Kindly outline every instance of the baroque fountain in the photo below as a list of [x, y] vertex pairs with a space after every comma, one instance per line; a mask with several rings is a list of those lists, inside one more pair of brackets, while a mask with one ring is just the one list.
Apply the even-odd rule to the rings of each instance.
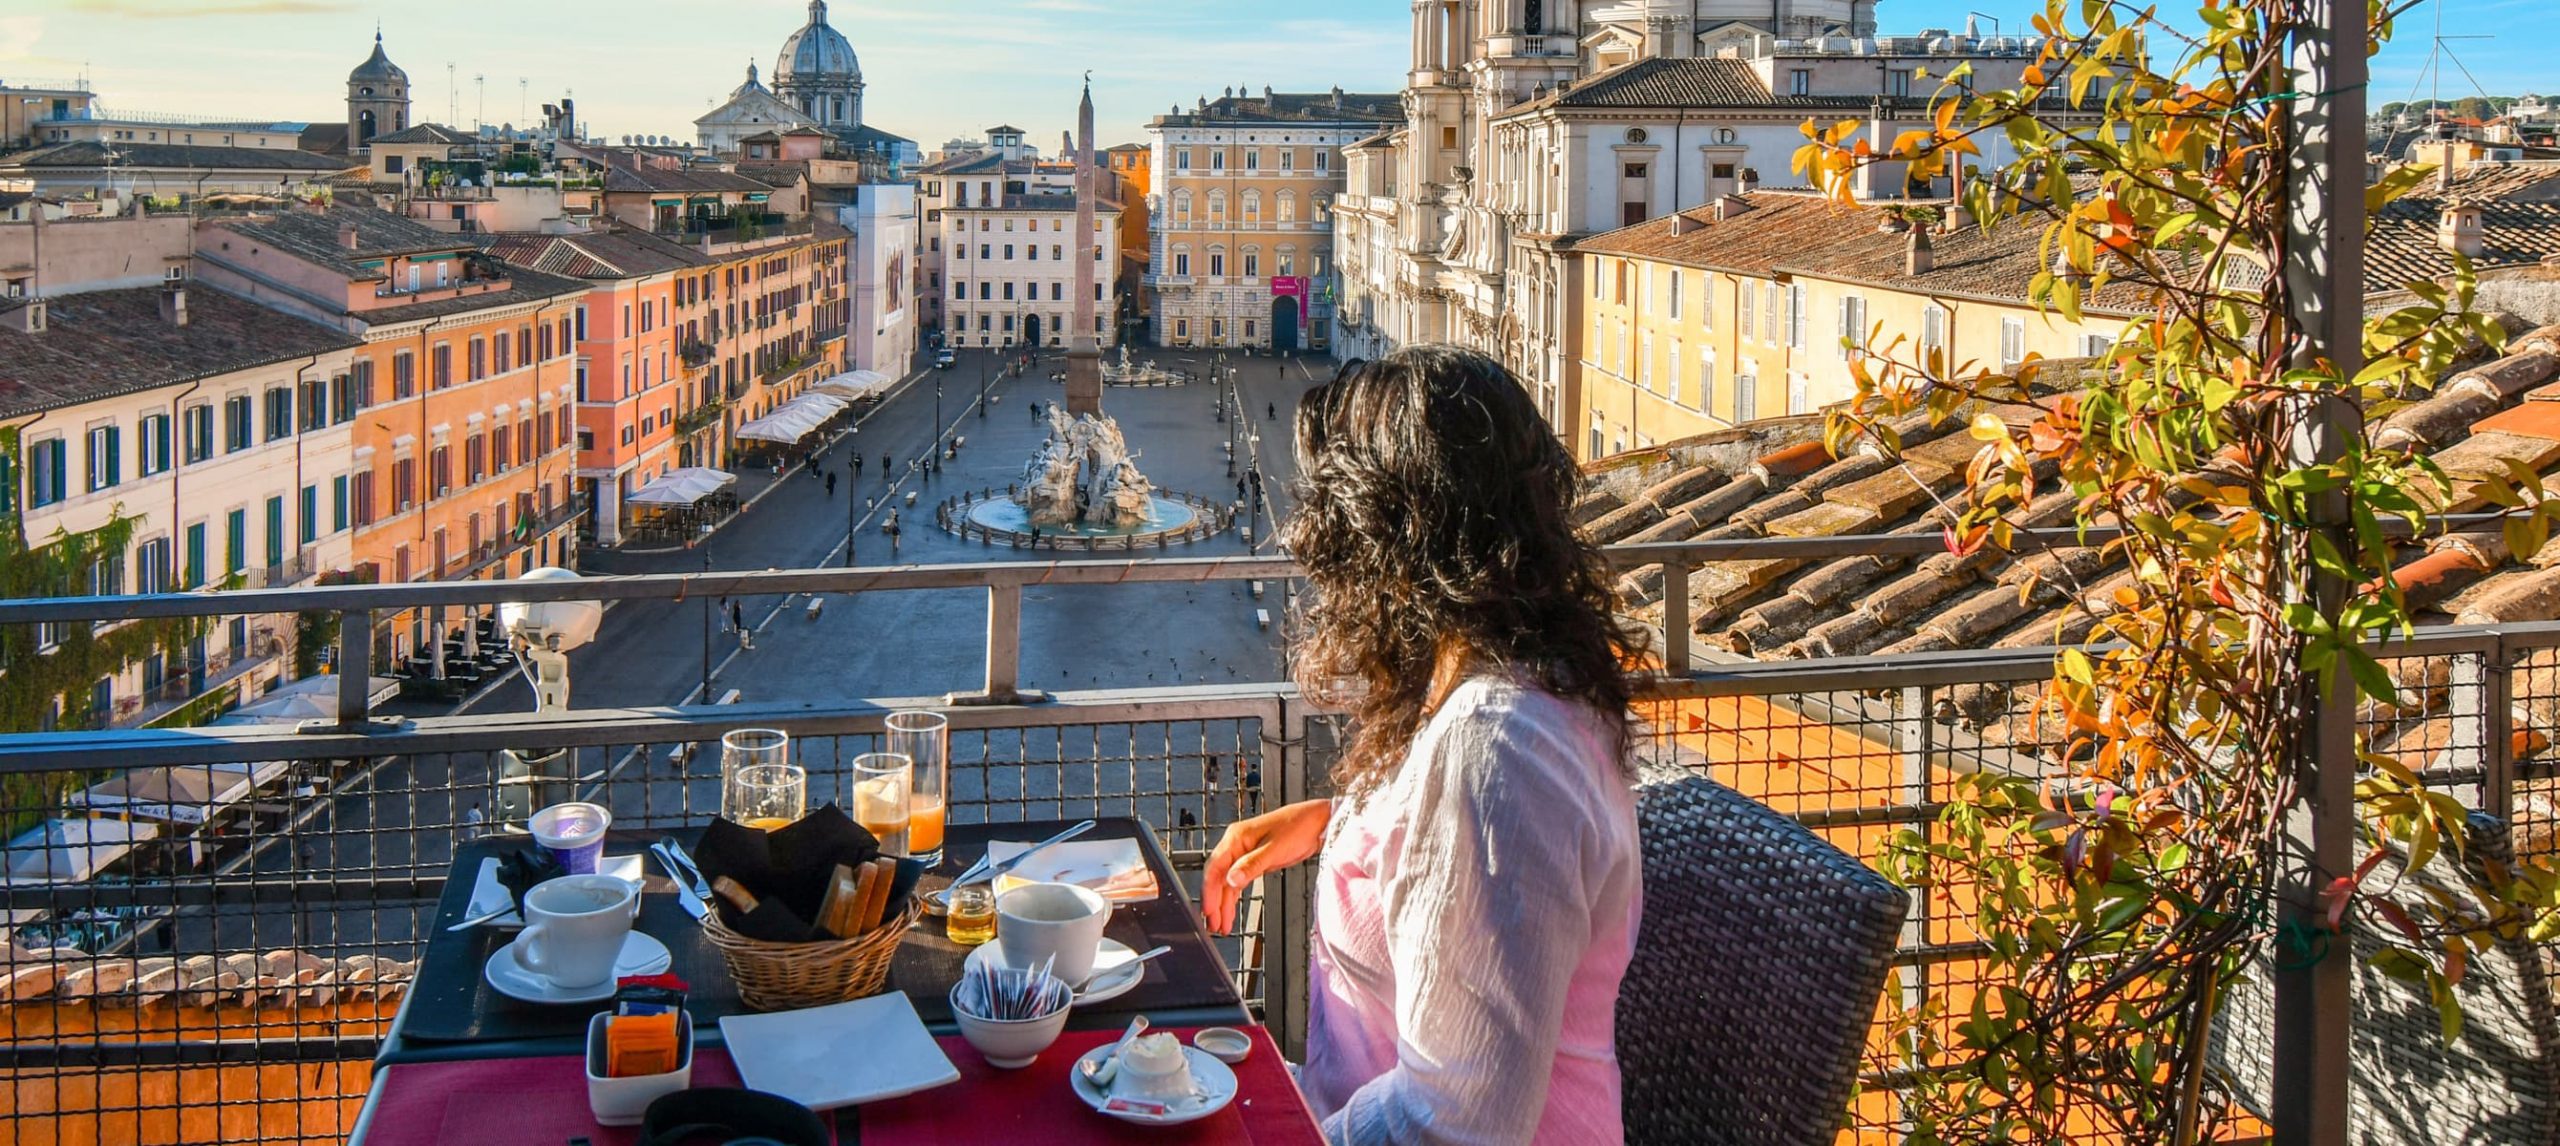
[[1004, 492], [992, 490], [947, 502], [938, 516], [946, 527], [964, 535], [1011, 542], [1094, 548], [1191, 540], [1223, 528], [1232, 518], [1232, 509], [1197, 498], [1158, 490], [1136, 465], [1138, 454], [1130, 450], [1116, 421], [1104, 415], [1069, 416], [1059, 404], [1048, 409], [1048, 434], [1026, 464], [1021, 479]]

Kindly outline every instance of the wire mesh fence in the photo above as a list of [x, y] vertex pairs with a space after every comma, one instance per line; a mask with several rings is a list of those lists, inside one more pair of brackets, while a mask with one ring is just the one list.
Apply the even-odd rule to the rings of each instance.
[[[461, 842], [515, 830], [527, 810], [567, 797], [598, 799], [631, 828], [695, 825], [718, 810], [719, 734], [765, 723], [791, 730], [814, 804], [846, 799], [853, 757], [877, 748], [886, 701], [834, 710], [688, 709], [633, 722], [423, 720], [401, 751], [361, 750], [366, 739], [248, 728], [169, 738], [67, 733], [0, 752], [0, 817], [10, 825], [10, 880], [0, 886], [11, 942], [0, 965], [5, 1138], [13, 1142], [339, 1141], [351, 1126]], [[1640, 755], [1698, 771], [1770, 805], [1869, 863], [1899, 831], [1926, 833], [1966, 772], [2043, 773], [2049, 740], [2034, 711], [2050, 661], [2007, 655], [1753, 665], [1661, 682], [1642, 704]], [[1151, 825], [1193, 890], [1206, 852], [1227, 824], [1288, 799], [1321, 796], [1337, 728], [1278, 689], [1197, 689], [1064, 696], [1049, 706], [954, 711], [950, 818], [963, 825], [1130, 815]], [[2560, 842], [2560, 626], [2428, 635], [2386, 657], [2402, 696], [2358, 713], [2363, 740], [2473, 805], [2511, 814], [2521, 851], [2549, 856]], [[1242, 994], [1293, 1042], [1303, 1015], [1308, 881], [1273, 881], [1246, 905], [1243, 935], [1222, 947]], [[1933, 998], [1958, 1015], [1985, 976], [1966, 888], [1943, 882], [1916, 898], [1887, 991], [1904, 1006]], [[1900, 1127], [1895, 1085], [1916, 1067], [1878, 1024], [1848, 1139], [1892, 1141]]]

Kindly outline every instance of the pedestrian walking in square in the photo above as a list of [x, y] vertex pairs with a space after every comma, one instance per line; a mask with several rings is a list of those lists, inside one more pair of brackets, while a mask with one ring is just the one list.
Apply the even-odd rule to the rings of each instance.
[[831, 499], [836, 488], [837, 476], [831, 471], [825, 474], [825, 483], [827, 495]]

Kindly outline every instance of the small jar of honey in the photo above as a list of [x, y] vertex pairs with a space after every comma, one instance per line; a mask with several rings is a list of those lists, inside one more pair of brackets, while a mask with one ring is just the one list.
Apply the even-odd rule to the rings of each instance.
[[953, 943], [966, 947], [974, 947], [995, 938], [996, 931], [995, 897], [992, 888], [983, 883], [950, 889], [946, 896], [946, 920], [947, 936]]

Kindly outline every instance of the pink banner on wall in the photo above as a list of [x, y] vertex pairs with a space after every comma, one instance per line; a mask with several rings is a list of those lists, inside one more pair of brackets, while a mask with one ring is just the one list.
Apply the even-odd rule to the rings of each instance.
[[1298, 311], [1301, 329], [1308, 328], [1311, 324], [1309, 300], [1311, 280], [1305, 277], [1291, 276], [1273, 276], [1270, 280], [1270, 292], [1275, 299], [1286, 297], [1299, 299]]

